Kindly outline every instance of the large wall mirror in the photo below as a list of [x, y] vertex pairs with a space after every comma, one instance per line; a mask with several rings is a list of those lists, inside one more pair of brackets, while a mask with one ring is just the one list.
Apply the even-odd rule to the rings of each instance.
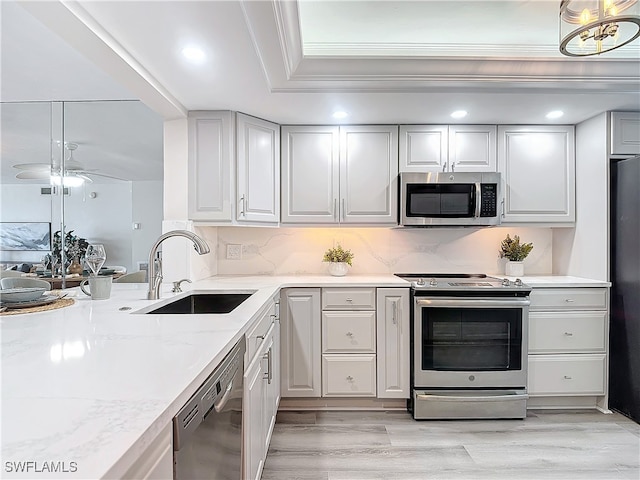
[[0, 105], [2, 149], [1, 170], [0, 217], [3, 226], [0, 259], [4, 266], [22, 263], [40, 263], [46, 251], [40, 246], [7, 235], [20, 235], [21, 225], [35, 233], [44, 224], [51, 224], [51, 235], [60, 230], [63, 236], [70, 231], [92, 243], [103, 243], [107, 252], [106, 265], [124, 266], [131, 273], [147, 262], [150, 248], [161, 233], [163, 194], [163, 169], [162, 118], [139, 101], [88, 101], [84, 102], [48, 102], [4, 103]]

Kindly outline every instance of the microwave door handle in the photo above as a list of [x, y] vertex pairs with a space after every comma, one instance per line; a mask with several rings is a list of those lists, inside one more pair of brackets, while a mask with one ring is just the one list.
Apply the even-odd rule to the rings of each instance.
[[479, 218], [480, 217], [481, 205], [481, 185], [478, 181], [475, 184], [475, 218]]

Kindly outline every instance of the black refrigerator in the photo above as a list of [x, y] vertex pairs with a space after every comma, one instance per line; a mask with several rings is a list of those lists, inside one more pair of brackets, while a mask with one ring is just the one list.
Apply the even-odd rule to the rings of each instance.
[[612, 287], [611, 293], [609, 385], [609, 407], [640, 423], [640, 234], [640, 155], [632, 158], [611, 161], [610, 190], [610, 262]]

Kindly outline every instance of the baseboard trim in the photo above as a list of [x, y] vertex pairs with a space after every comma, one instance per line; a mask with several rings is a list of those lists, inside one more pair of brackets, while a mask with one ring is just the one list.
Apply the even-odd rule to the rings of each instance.
[[350, 398], [281, 398], [278, 411], [303, 410], [316, 410], [321, 411], [326, 410], [359, 411], [357, 410], [368, 411], [406, 410], [406, 399], [372, 399]]

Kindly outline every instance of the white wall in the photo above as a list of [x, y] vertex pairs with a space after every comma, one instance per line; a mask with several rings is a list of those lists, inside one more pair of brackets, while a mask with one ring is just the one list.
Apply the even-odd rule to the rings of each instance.
[[132, 230], [132, 246], [131, 271], [136, 271], [138, 262], [147, 262], [150, 249], [153, 244], [162, 232], [162, 223], [163, 185], [163, 181], [145, 181], [143, 182], [133, 182], [132, 187], [132, 222], [140, 224], [140, 229]]
[[[355, 256], [350, 272], [354, 274], [447, 272], [454, 273], [504, 273], [504, 259], [499, 258], [500, 242], [508, 232], [511, 236], [518, 234], [523, 242], [533, 242], [534, 248], [525, 262], [525, 273], [530, 274], [550, 274], [552, 270], [552, 233], [550, 228], [409, 228], [277, 228], [218, 227], [217, 270], [219, 274], [257, 274], [272, 275], [295, 274], [326, 274], [326, 265], [322, 261], [324, 251], [338, 242], [345, 248], [352, 250]], [[228, 244], [241, 244], [243, 252], [241, 260], [226, 260], [226, 248]], [[209, 227], [200, 229], [206, 232]]]
[[193, 223], [187, 220], [188, 216], [188, 139], [187, 118], [174, 120], [164, 122], [164, 208], [163, 233], [176, 229], [186, 229], [203, 236], [210, 246], [212, 253], [201, 256], [194, 252], [192, 243], [184, 238], [171, 238], [162, 243], [163, 273], [165, 283], [185, 278], [197, 280], [217, 274], [217, 266], [215, 253], [217, 242], [216, 228], [209, 228], [207, 232], [193, 227]]
[[575, 228], [565, 229], [553, 229], [553, 274], [570, 275], [606, 281], [608, 277], [608, 203], [609, 161], [607, 150], [609, 125], [607, 112], [576, 125], [576, 221]]

